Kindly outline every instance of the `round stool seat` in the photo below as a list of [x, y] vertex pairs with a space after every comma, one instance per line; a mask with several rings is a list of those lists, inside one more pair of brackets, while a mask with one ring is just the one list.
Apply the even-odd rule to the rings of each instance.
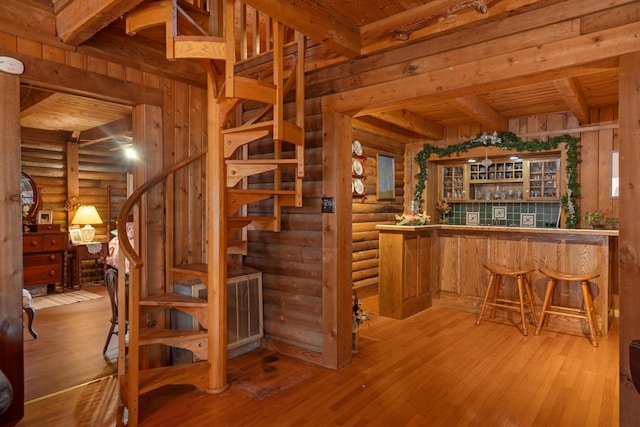
[[570, 281], [577, 281], [579, 282], [584, 281], [588, 281], [593, 279], [599, 277], [599, 273], [587, 273], [575, 274], [562, 272], [540, 267], [539, 271], [546, 276], [557, 280]]
[[485, 269], [492, 273], [504, 276], [509, 276], [514, 277], [520, 275], [525, 275], [530, 273], [535, 270], [532, 268], [519, 269], [508, 267], [500, 266], [492, 264], [487, 263], [483, 265]]
[[[490, 274], [489, 280], [479, 315], [476, 321], [477, 327], [483, 318], [486, 307], [491, 306], [491, 317], [495, 317], [495, 308], [501, 308], [516, 311], [520, 313], [521, 321], [521, 331], [524, 336], [528, 335], [525, 317], [525, 307], [528, 307], [533, 321], [534, 327], [537, 326], [537, 321], [533, 303], [533, 292], [529, 281], [527, 275], [535, 270], [532, 268], [518, 268], [501, 266], [485, 262], [484, 267]], [[516, 291], [517, 295], [517, 299], [503, 297], [499, 297], [500, 284], [503, 277], [514, 277], [517, 285]]]
[[[589, 281], [599, 277], [599, 273], [573, 273], [561, 272], [542, 267], [538, 270], [548, 278], [546, 289], [539, 322], [535, 331], [535, 335], [539, 335], [545, 319], [549, 315], [563, 316], [573, 318], [583, 319], [587, 321], [591, 343], [594, 347], [598, 346], [596, 335], [600, 333], [596, 320], [596, 315], [593, 303], [593, 299], [589, 285]], [[555, 289], [558, 281], [575, 282], [580, 283], [581, 292], [583, 299], [584, 309], [577, 307], [572, 307], [565, 305], [553, 305], [552, 301]]]

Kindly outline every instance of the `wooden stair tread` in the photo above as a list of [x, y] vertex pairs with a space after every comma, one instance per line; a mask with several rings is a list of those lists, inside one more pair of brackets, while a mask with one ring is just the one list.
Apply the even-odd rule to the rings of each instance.
[[[205, 390], [207, 386], [208, 374], [210, 363], [206, 361], [194, 362], [196, 363], [167, 366], [156, 368], [140, 370], [138, 373], [139, 377], [138, 386], [139, 394], [144, 394], [169, 384], [192, 384], [202, 390]], [[127, 373], [119, 377], [121, 389], [121, 396], [127, 406], [129, 398], [128, 392], [129, 378]]]
[[225, 135], [250, 131], [261, 130], [269, 130], [273, 128], [273, 120], [264, 121], [256, 123], [232, 128], [223, 129], [221, 134]]
[[225, 163], [230, 164], [239, 165], [246, 164], [250, 165], [251, 164], [263, 164], [267, 165], [271, 164], [280, 165], [297, 165], [299, 162], [299, 160], [294, 158], [289, 158], [287, 159], [230, 159], [225, 161]]
[[259, 195], [295, 195], [295, 190], [285, 190], [279, 189], [281, 190], [271, 189], [241, 189], [229, 188], [227, 190], [228, 194], [234, 193], [237, 194], [245, 194], [250, 195], [248, 194]]
[[236, 75], [233, 78], [234, 91], [231, 97], [235, 97], [243, 99], [247, 99], [262, 102], [268, 104], [277, 104], [277, 92], [276, 87], [274, 84], [246, 77], [240, 77]]
[[141, 328], [139, 331], [139, 344], [141, 345], [162, 344], [169, 345], [173, 342], [191, 340], [195, 341], [205, 339], [207, 338], [207, 331], [203, 330], [189, 330], [171, 329]]
[[173, 58], [201, 58], [215, 60], [225, 60], [227, 46], [225, 40], [219, 37], [193, 35], [186, 35], [182, 36], [177, 36], [173, 38], [174, 48]]
[[205, 300], [185, 295], [173, 293], [165, 293], [146, 297], [140, 300], [139, 304], [142, 306], [153, 306], [176, 307], [206, 307], [207, 303]]
[[228, 217], [227, 220], [230, 223], [242, 223], [248, 221], [248, 222], [255, 221], [261, 221], [274, 220], [277, 218], [273, 216], [239, 216], [237, 217]]
[[[283, 121], [279, 124], [283, 127], [283, 139], [288, 142], [293, 144], [300, 145], [304, 145], [304, 136], [301, 128], [293, 123], [287, 121]], [[273, 128], [275, 123], [272, 119], [267, 121], [259, 122], [247, 125], [245, 125], [233, 128], [224, 129], [222, 132], [223, 136], [258, 130], [269, 130], [269, 133], [273, 134]]]

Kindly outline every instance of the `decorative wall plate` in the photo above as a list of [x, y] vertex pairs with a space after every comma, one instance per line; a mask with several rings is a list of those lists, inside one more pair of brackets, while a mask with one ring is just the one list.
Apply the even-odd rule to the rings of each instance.
[[365, 191], [364, 183], [363, 183], [362, 179], [358, 178], [354, 179], [353, 184], [354, 193], [358, 195], [364, 195]]
[[352, 171], [354, 175], [358, 176], [362, 176], [364, 173], [364, 168], [361, 160], [359, 159], [353, 159], [352, 164]]
[[361, 143], [357, 140], [354, 140], [352, 143], [352, 154], [358, 156], [362, 156], [363, 152], [363, 148]]

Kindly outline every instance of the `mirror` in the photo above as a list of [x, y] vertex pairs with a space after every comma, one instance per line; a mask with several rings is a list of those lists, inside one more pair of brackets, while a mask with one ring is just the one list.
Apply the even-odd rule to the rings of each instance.
[[40, 197], [39, 192], [32, 178], [26, 173], [22, 171], [21, 180], [21, 207], [23, 219], [23, 224], [33, 224], [40, 206]]

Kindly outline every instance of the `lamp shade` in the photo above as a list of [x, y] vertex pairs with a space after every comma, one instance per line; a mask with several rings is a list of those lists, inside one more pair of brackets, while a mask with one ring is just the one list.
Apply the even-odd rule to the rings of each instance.
[[77, 225], [86, 224], [81, 230], [82, 240], [86, 243], [92, 242], [95, 235], [95, 230], [90, 224], [102, 224], [102, 221], [95, 207], [87, 205], [81, 205], [78, 209], [71, 223]]
[[98, 224], [102, 224], [102, 220], [97, 211], [95, 206], [85, 205], [81, 205], [78, 209], [71, 223], [75, 225]]

